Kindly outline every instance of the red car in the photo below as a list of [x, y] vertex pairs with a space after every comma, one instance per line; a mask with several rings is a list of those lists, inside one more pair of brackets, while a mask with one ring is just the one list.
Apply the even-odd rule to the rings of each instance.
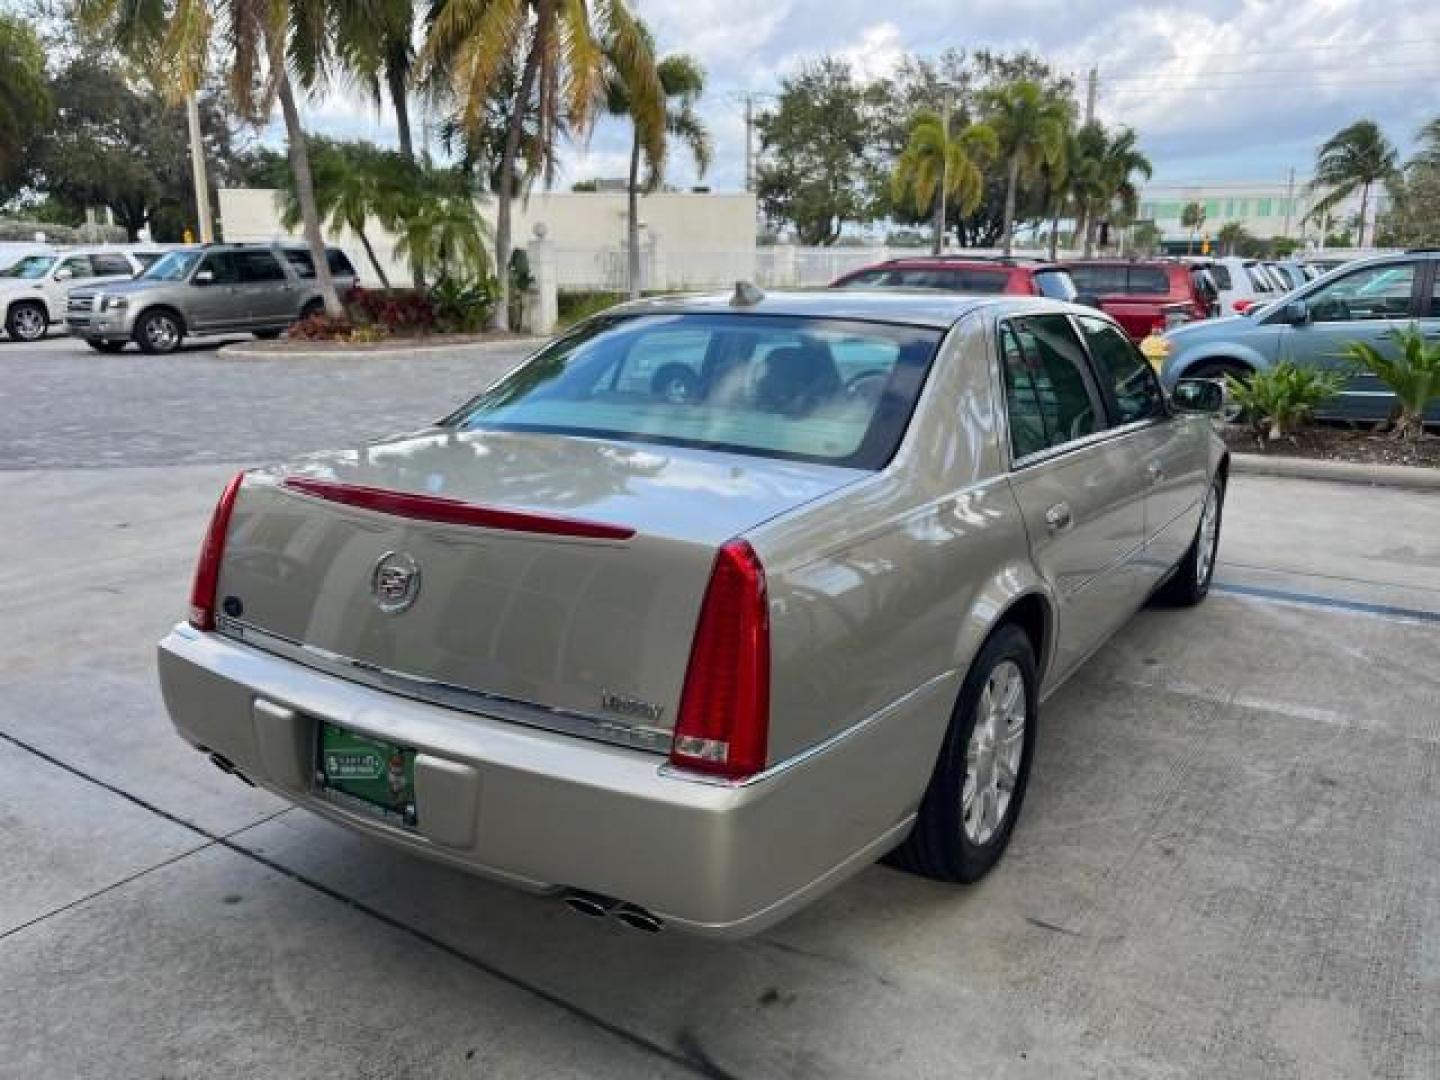
[[1080, 295], [1089, 298], [1110, 315], [1137, 341], [1187, 322], [1204, 319], [1218, 313], [1218, 291], [1205, 266], [1165, 260], [1094, 260], [1064, 262]]
[[942, 256], [898, 258], [848, 273], [831, 284], [830, 288], [927, 288], [967, 294], [999, 294], [1041, 296], [1068, 301], [1076, 300], [1077, 289], [1068, 272], [1055, 264], [1018, 258]]

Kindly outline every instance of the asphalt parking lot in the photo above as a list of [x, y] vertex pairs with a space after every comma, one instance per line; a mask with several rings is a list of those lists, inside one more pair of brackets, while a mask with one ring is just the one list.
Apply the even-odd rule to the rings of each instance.
[[1440, 497], [1386, 489], [1238, 476], [1231, 488], [1215, 594], [1197, 611], [1146, 610], [1046, 705], [1026, 812], [1003, 864], [979, 887], [956, 890], [876, 866], [771, 932], [738, 945], [642, 934], [382, 849], [221, 774], [172, 735], [154, 680], [153, 644], [183, 613], [194, 556], [218, 488], [237, 467], [411, 427], [442, 414], [515, 360], [515, 350], [481, 360], [227, 361], [205, 347], [168, 358], [100, 355], [62, 338], [31, 349], [0, 341], [0, 642], [0, 828], [10, 869], [0, 877], [0, 1077], [623, 1077], [685, 1075], [752, 1077], [1440, 1077]]

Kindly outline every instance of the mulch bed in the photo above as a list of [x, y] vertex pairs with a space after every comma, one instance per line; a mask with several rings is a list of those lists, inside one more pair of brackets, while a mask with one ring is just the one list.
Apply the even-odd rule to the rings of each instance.
[[529, 335], [508, 331], [488, 331], [474, 334], [433, 334], [413, 337], [393, 336], [370, 342], [357, 342], [345, 340], [303, 339], [282, 338], [270, 341], [245, 342], [247, 351], [273, 352], [280, 355], [293, 352], [388, 352], [482, 343], [501, 342], [524, 339]]
[[1226, 444], [1234, 452], [1276, 457], [1295, 457], [1366, 464], [1440, 467], [1440, 437], [1429, 433], [1419, 440], [1403, 441], [1392, 438], [1389, 433], [1335, 426], [1312, 426], [1299, 431], [1292, 436], [1272, 442], [1256, 435], [1252, 427], [1226, 424], [1219, 431]]

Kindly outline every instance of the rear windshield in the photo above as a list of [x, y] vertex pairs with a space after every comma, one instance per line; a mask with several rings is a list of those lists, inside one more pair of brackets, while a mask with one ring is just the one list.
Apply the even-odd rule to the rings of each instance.
[[933, 268], [879, 268], [863, 271], [841, 281], [834, 287], [851, 289], [868, 288], [918, 288], [977, 294], [999, 294], [1005, 292], [1009, 278], [1008, 272], [1003, 269], [937, 267]]
[[596, 319], [553, 344], [444, 422], [465, 429], [534, 431], [693, 447], [878, 470], [890, 460], [907, 425], [942, 334], [934, 329], [833, 319], [721, 314], [675, 314]]
[[1070, 273], [1062, 269], [1046, 269], [1034, 271], [1034, 280], [1041, 295], [1051, 298], [1068, 302], [1075, 300], [1078, 295], [1078, 290]]

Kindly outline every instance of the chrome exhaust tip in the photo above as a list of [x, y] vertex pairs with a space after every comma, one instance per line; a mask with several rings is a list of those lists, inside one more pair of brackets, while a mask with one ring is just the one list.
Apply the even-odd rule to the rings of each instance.
[[595, 894], [576, 891], [566, 893], [561, 899], [571, 910], [591, 918], [605, 918], [611, 911], [618, 903], [612, 899]]
[[625, 925], [635, 930], [647, 933], [657, 933], [663, 928], [663, 921], [643, 908], [627, 902], [619, 904], [609, 913], [616, 919]]

